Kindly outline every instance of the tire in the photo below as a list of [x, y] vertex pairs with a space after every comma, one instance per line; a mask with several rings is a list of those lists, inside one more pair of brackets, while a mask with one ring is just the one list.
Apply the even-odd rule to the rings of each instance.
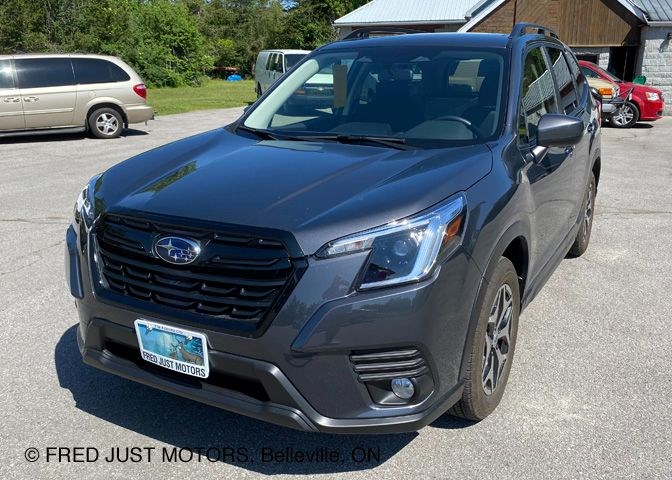
[[122, 116], [116, 109], [106, 107], [95, 110], [89, 115], [88, 122], [89, 130], [94, 137], [101, 139], [110, 139], [120, 137], [124, 125]]
[[[487, 417], [499, 404], [505, 389], [514, 356], [520, 309], [520, 290], [517, 272], [509, 259], [501, 256], [489, 280], [485, 296], [481, 305], [477, 325], [470, 341], [463, 395], [461, 399], [447, 412], [451, 415], [473, 421], [479, 421]], [[498, 355], [493, 349], [492, 336], [497, 335]], [[495, 313], [495, 321], [489, 321]], [[506, 336], [497, 333], [506, 332]], [[502, 309], [502, 304], [509, 306]]]
[[636, 124], [639, 119], [640, 114], [637, 106], [633, 102], [627, 101], [619, 111], [611, 116], [610, 121], [611, 125], [617, 128], [630, 128]]
[[594, 215], [596, 191], [596, 182], [594, 174], [591, 172], [588, 184], [582, 205], [583, 219], [575, 240], [570, 249], [567, 256], [571, 258], [575, 258], [580, 256], [587, 250], [591, 234]]
[[256, 91], [257, 99], [261, 97], [262, 93], [261, 89], [261, 85], [258, 83], [257, 82]]

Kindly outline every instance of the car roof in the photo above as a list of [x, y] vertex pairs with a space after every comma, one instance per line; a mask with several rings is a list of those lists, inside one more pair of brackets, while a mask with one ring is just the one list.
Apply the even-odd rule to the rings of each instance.
[[9, 58], [17, 59], [26, 58], [95, 58], [109, 60], [113, 59], [118, 61], [118, 57], [104, 55], [88, 54], [62, 54], [40, 53], [31, 53], [27, 54], [0, 55], [0, 58], [6, 59]]
[[328, 50], [357, 48], [362, 47], [391, 47], [414, 46], [449, 46], [472, 48], [476, 47], [487, 48], [506, 48], [509, 41], [509, 36], [504, 34], [480, 33], [412, 33], [414, 34], [395, 35], [391, 35], [367, 38], [363, 39], [343, 40], [326, 45], [322, 49]]
[[311, 52], [309, 50], [289, 49], [267, 49], [260, 52], [261, 53], [274, 53], [293, 54], [307, 54]]

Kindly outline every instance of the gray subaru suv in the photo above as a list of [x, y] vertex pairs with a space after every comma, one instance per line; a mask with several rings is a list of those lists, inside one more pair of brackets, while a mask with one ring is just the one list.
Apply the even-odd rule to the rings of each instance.
[[[548, 28], [518, 23], [510, 34], [438, 34], [362, 31], [312, 52], [277, 82], [233, 124], [166, 145], [124, 161], [90, 180], [79, 195], [66, 236], [66, 274], [79, 313], [78, 342], [85, 363], [137, 382], [241, 414], [310, 432], [396, 432], [417, 430], [446, 413], [477, 421], [489, 415], [501, 400], [513, 361], [520, 313], [529, 304], [564, 257], [582, 255], [589, 243], [600, 168], [600, 124], [589, 88], [572, 52]], [[329, 89], [305, 89], [316, 75]]]

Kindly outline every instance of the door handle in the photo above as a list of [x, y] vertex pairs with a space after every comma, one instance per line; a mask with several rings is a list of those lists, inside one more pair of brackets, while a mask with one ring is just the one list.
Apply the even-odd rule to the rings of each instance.
[[575, 147], [573, 146], [567, 146], [565, 149], [565, 153], [569, 156], [571, 157], [573, 156]]
[[27, 96], [29, 97], [24, 97], [24, 101], [27, 102], [35, 102], [39, 101], [39, 97], [35, 96]]
[[16, 103], [20, 102], [20, 97], [6, 97], [2, 100], [6, 103]]

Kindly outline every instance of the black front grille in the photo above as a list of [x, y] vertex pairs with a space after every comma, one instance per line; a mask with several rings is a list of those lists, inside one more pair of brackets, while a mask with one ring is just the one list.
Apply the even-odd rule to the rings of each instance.
[[412, 348], [404, 348], [395, 350], [371, 352], [354, 352], [349, 356], [355, 372], [361, 382], [370, 382], [402, 377], [418, 377], [429, 372], [426, 362], [420, 351]]
[[[261, 236], [185, 227], [119, 215], [107, 215], [95, 229], [98, 267], [106, 290], [146, 303], [175, 310], [185, 311], [195, 315], [229, 321], [246, 331], [255, 330], [277, 310], [302, 271], [304, 260], [292, 258], [284, 243], [278, 239]], [[186, 265], [170, 264], [158, 257], [153, 251], [155, 240], [166, 235], [183, 236], [199, 242], [202, 250], [196, 261]]]

